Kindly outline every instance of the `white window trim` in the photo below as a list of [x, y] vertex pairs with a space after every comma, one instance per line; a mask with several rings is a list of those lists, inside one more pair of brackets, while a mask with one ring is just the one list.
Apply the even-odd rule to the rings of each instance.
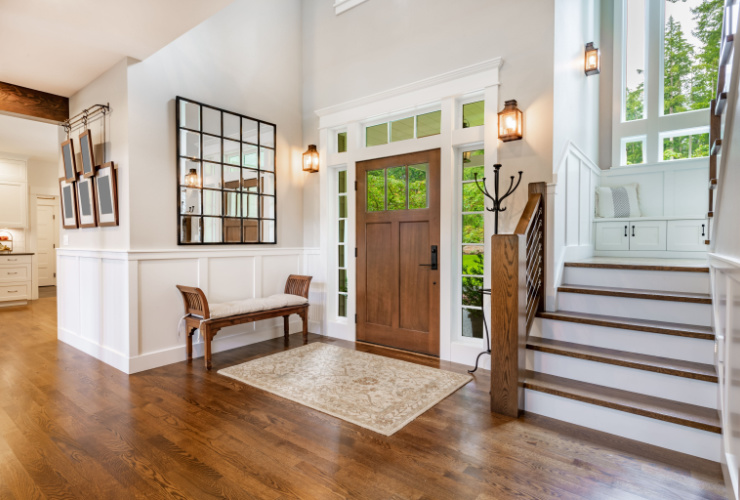
[[335, 0], [334, 4], [335, 14], [336, 16], [359, 5], [367, 1], [368, 0]]
[[645, 119], [624, 122], [625, 98], [624, 86], [625, 80], [625, 58], [624, 41], [626, 30], [625, 22], [626, 0], [614, 0], [614, 56], [613, 61], [614, 81], [613, 93], [621, 97], [613, 100], [612, 119], [612, 167], [623, 167], [622, 150], [623, 138], [643, 136], [646, 138], [643, 152], [645, 164], [651, 165], [662, 163], [662, 143], [661, 134], [670, 133], [681, 130], [708, 126], [708, 110], [694, 110], [668, 115], [663, 114], [663, 94], [664, 36], [664, 0], [645, 0], [646, 9], [645, 100]]

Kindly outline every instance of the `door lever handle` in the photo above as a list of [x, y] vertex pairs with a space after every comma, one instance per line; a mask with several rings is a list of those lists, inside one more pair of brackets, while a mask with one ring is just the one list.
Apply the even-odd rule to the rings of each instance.
[[431, 248], [431, 263], [429, 264], [419, 264], [420, 267], [430, 267], [432, 271], [433, 270], [438, 270], [438, 249], [437, 245], [432, 245]]

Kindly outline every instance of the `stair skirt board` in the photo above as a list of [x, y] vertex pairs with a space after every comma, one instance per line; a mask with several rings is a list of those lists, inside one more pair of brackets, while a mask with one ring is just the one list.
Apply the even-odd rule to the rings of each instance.
[[719, 462], [721, 453], [721, 435], [685, 426], [608, 408], [533, 390], [525, 389], [525, 407], [526, 411], [600, 431], [650, 444], [701, 458]]
[[714, 364], [714, 341], [656, 333], [638, 331], [542, 318], [536, 318], [530, 332], [530, 336], [574, 343], [591, 346], [664, 357], [709, 364]]
[[538, 372], [608, 387], [717, 409], [717, 383], [709, 382], [644, 370], [538, 351], [526, 350], [526, 369]]
[[711, 304], [703, 304], [687, 302], [641, 299], [565, 292], [559, 292], [558, 297], [558, 310], [564, 312], [578, 312], [590, 314], [597, 314], [622, 317], [689, 324], [695, 325], [710, 326], [712, 313]]
[[710, 279], [708, 273], [641, 270], [590, 268], [564, 267], [562, 282], [570, 285], [601, 286], [607, 284], [611, 287], [650, 290], [655, 290], [657, 286], [661, 291], [696, 293], [710, 293]]

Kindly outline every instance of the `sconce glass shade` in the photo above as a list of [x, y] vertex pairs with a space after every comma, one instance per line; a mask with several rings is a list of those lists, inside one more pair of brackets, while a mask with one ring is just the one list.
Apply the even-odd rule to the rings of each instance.
[[594, 47], [593, 42], [586, 43], [585, 54], [585, 74], [589, 76], [591, 75], [600, 74], [600, 53], [599, 49]]
[[303, 155], [303, 172], [310, 172], [314, 173], [319, 171], [319, 155], [315, 145], [309, 145], [307, 151]]
[[522, 133], [523, 127], [522, 123], [523, 119], [522, 111], [518, 109], [516, 100], [507, 100], [504, 109], [498, 113], [498, 138], [504, 142], [507, 142], [522, 139], [523, 135]]
[[191, 168], [185, 176], [185, 182], [186, 186], [191, 187], [199, 187], [199, 177], [195, 168]]

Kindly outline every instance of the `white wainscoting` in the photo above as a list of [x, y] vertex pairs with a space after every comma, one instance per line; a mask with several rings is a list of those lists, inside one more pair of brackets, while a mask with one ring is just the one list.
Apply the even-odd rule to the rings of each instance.
[[[314, 333], [323, 333], [323, 313], [324, 295], [323, 278], [314, 274], [320, 267], [320, 254], [318, 249], [295, 248], [291, 249], [268, 248], [247, 250], [116, 251], [58, 250], [58, 333], [59, 339], [127, 373], [134, 373], [186, 359], [185, 336], [179, 333], [178, 326], [184, 311], [181, 297], [174, 285], [181, 284], [201, 287], [213, 303], [245, 298], [260, 297], [282, 292], [289, 273], [314, 275], [310, 293], [309, 330]], [[217, 352], [277, 337], [282, 335], [282, 320], [273, 319], [225, 328], [214, 338], [213, 349]], [[295, 315], [291, 320], [291, 332], [299, 332], [302, 326], [299, 318]], [[194, 351], [196, 358], [203, 355], [203, 343], [196, 343]]]
[[547, 197], [547, 243], [546, 310], [557, 310], [557, 289], [561, 284], [564, 262], [587, 258], [593, 256], [593, 226], [595, 195], [595, 189], [599, 182], [600, 170], [597, 165], [584, 154], [575, 144], [568, 142], [554, 173], [554, 182], [548, 186]]

